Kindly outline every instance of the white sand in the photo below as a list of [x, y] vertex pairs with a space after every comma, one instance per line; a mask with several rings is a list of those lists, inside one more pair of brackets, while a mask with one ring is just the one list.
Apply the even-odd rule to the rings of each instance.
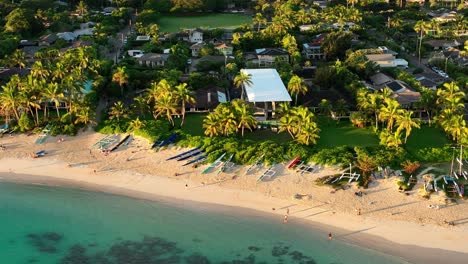
[[[419, 197], [415, 192], [408, 196], [399, 193], [394, 179], [380, 180], [373, 184], [362, 198], [356, 197], [353, 193], [358, 190], [353, 184], [348, 190], [341, 190], [332, 194], [329, 187], [316, 186], [312, 181], [316, 178], [337, 172], [329, 168], [323, 170], [318, 173], [301, 176], [292, 171], [288, 171], [283, 164], [277, 166], [278, 174], [269, 182], [255, 183], [261, 172], [244, 176], [245, 168], [238, 166], [233, 171], [216, 176], [216, 172], [200, 175], [206, 165], [196, 169], [189, 166], [181, 167], [182, 163], [174, 160], [164, 161], [169, 157], [184, 151], [175, 147], [155, 153], [149, 149], [149, 143], [141, 139], [137, 139], [106, 157], [94, 149], [90, 155], [90, 146], [104, 136], [96, 133], [87, 132], [75, 137], [66, 137], [64, 142], [58, 143], [56, 138], [48, 138], [45, 144], [39, 146], [34, 144], [35, 137], [22, 135], [0, 138], [0, 144], [7, 146], [7, 151], [0, 151], [0, 173], [13, 172], [3, 178], [21, 178], [20, 174], [42, 176], [33, 182], [50, 183], [58, 179], [73, 181], [77, 184], [91, 184], [103, 191], [111, 191], [108, 187], [120, 188], [134, 192], [133, 196], [138, 196], [137, 192], [185, 200], [254, 209], [263, 212], [278, 214], [278, 221], [281, 221], [288, 207], [290, 211], [289, 222], [304, 220], [345, 229], [347, 238], [352, 240], [352, 236], [365, 234], [374, 235], [398, 244], [468, 253], [468, 203], [460, 200], [458, 204], [438, 209], [429, 209], [428, 204], [442, 204], [443, 197], [433, 195], [429, 201]], [[44, 148], [49, 154], [42, 158], [34, 159], [30, 157], [31, 153]], [[292, 198], [296, 193], [313, 195], [311, 200], [301, 201]], [[447, 226], [443, 221], [454, 221], [456, 226]], [[356, 215], [355, 208], [361, 208], [361, 216]], [[30, 177], [26, 181], [34, 181]], [[175, 172], [182, 175], [175, 176]]]

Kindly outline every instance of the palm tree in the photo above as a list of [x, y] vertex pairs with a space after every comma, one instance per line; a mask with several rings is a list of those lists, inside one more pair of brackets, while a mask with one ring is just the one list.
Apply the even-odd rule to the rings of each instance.
[[220, 134], [219, 119], [216, 113], [209, 113], [203, 121], [204, 134], [210, 137], [216, 136]]
[[335, 113], [337, 117], [341, 117], [346, 115], [348, 113], [349, 109], [349, 108], [346, 101], [344, 99], [340, 99], [338, 100], [337, 100], [333, 108], [333, 110]]
[[87, 13], [88, 9], [88, 7], [84, 1], [82, 0], [78, 3], [76, 11], [81, 15], [79, 16], [82, 16]]
[[195, 99], [191, 90], [189, 89], [188, 88], [186, 83], [181, 83], [175, 87], [175, 92], [177, 99], [177, 100], [181, 102], [181, 108], [182, 120], [180, 124], [180, 127], [182, 127], [185, 121], [185, 117], [186, 109], [185, 110], [186, 103], [195, 103]]
[[358, 103], [358, 108], [363, 111], [369, 113], [369, 112], [374, 114], [375, 118], [375, 130], [379, 129], [378, 128], [378, 119], [379, 111], [381, 104], [381, 96], [378, 95], [380, 94], [373, 93], [369, 93], [365, 91], [361, 91], [357, 93], [359, 94], [357, 99]]
[[459, 115], [453, 115], [451, 116], [441, 124], [445, 131], [451, 136], [454, 141], [458, 143], [460, 140], [468, 135], [468, 128], [466, 127], [466, 123], [462, 114], [457, 114]]
[[364, 186], [367, 187], [369, 183], [370, 179], [371, 172], [373, 172], [377, 167], [377, 166], [374, 160], [370, 157], [366, 155], [363, 155], [358, 157], [356, 165], [359, 170], [360, 170], [362, 175], [362, 179], [364, 180]]
[[296, 136], [296, 141], [304, 145], [316, 144], [319, 137], [318, 132], [319, 134], [320, 130], [315, 122], [308, 122], [301, 128], [301, 132]]
[[120, 101], [116, 102], [115, 102], [113, 106], [110, 109], [109, 113], [110, 119], [114, 119], [115, 117], [119, 122], [121, 117], [127, 117], [127, 110], [123, 103]]
[[138, 116], [136, 119], [132, 120], [129, 124], [129, 128], [133, 130], [134, 131], [139, 129], [145, 126], [145, 125], [139, 118]]
[[42, 79], [46, 80], [48, 76], [49, 78], [50, 73], [47, 67], [44, 67], [44, 66], [41, 61], [37, 61], [33, 64], [30, 74], [35, 78]]
[[421, 50], [422, 42], [424, 34], [428, 27], [428, 25], [424, 20], [420, 20], [415, 24], [414, 29], [417, 33], [420, 33], [419, 42], [418, 54], [419, 62], [421, 62]]
[[259, 32], [262, 25], [266, 25], [267, 23], [267, 19], [263, 17], [262, 13], [258, 12], [259, 13], [256, 13], [254, 18], [253, 19], [253, 23], [256, 24], [257, 24], [257, 32]]
[[62, 83], [68, 71], [64, 64], [61, 62], [57, 62], [54, 67], [52, 73], [52, 80], [56, 81], [60, 81], [60, 83]]
[[14, 75], [10, 80], [8, 83], [3, 86], [2, 85], [2, 90], [0, 93], [0, 102], [1, 108], [9, 112], [9, 113], [13, 113], [17, 121], [20, 118], [18, 110], [20, 106], [20, 99], [21, 99], [18, 93], [18, 84], [19, 80], [18, 75]]
[[289, 82], [288, 83], [288, 90], [291, 94], [291, 95], [295, 96], [295, 103], [297, 106], [298, 95], [307, 93], [307, 87], [308, 86], [304, 85], [303, 79], [296, 75], [293, 75]]
[[322, 99], [318, 106], [318, 107], [320, 114], [327, 116], [329, 116], [332, 110], [332, 104], [326, 99]]
[[413, 119], [412, 120], [413, 111], [409, 111], [405, 110], [401, 115], [397, 117], [396, 124], [398, 126], [396, 132], [398, 134], [400, 134], [403, 129], [405, 130], [405, 138], [404, 143], [406, 144], [407, 143], [407, 139], [409, 136], [413, 128], [420, 128], [419, 122]]
[[422, 108], [427, 114], [429, 121], [429, 125], [431, 125], [431, 110], [435, 108], [434, 107], [436, 104], [436, 94], [433, 90], [425, 88], [422, 88], [421, 92], [421, 96], [418, 102], [416, 103], [417, 107]]
[[93, 124], [96, 123], [95, 120], [95, 113], [91, 108], [90, 106], [81, 106], [75, 111], [76, 113], [76, 118], [74, 122], [76, 124], [81, 123], [85, 125], [89, 124]]
[[250, 86], [253, 84], [251, 80], [251, 74], [248, 74], [241, 69], [239, 73], [234, 79], [234, 86], [237, 88], [242, 89], [241, 92], [241, 99], [244, 99], [244, 88], [245, 90], [246, 86]]
[[119, 86], [121, 91], [121, 95], [123, 96], [123, 85], [128, 83], [128, 80], [129, 76], [127, 72], [127, 70], [125, 66], [121, 66], [123, 67], [118, 67], [114, 72], [112, 77], [112, 81], [118, 83]]
[[380, 109], [379, 116], [380, 120], [388, 122], [387, 123], [387, 128], [390, 132], [393, 131], [393, 127], [394, 123], [398, 116], [402, 115], [402, 109], [399, 108], [400, 106], [398, 102], [394, 99], [388, 98], [384, 100], [384, 104]]
[[22, 50], [16, 49], [8, 58], [9, 64], [12, 67], [26, 68], [26, 63], [25, 54]]
[[385, 146], [389, 148], [397, 148], [402, 143], [401, 140], [401, 135], [398, 131], [394, 133], [391, 131], [385, 128], [380, 132], [379, 136], [380, 140], [380, 144]]
[[134, 110], [134, 114], [139, 115], [144, 115], [147, 113], [148, 109], [147, 99], [141, 95], [134, 98], [134, 102], [131, 106]]
[[256, 119], [252, 116], [252, 111], [249, 106], [244, 102], [240, 100], [234, 100], [231, 104], [236, 116], [237, 122], [237, 126], [238, 130], [240, 127], [242, 137], [244, 137], [244, 129], [246, 128], [250, 130], [251, 131], [255, 128], [257, 123]]
[[171, 94], [163, 94], [162, 95], [158, 97], [158, 100], [155, 105], [153, 114], [155, 119], [162, 115], [166, 115], [167, 118], [172, 128], [173, 126], [174, 128], [174, 122], [172, 116], [173, 115], [177, 113], [177, 111], [175, 101]]
[[[20, 87], [20, 98], [22, 98], [22, 101], [29, 110], [33, 118], [36, 125], [39, 125], [39, 116], [38, 111], [41, 107], [38, 102], [41, 98], [40, 93], [42, 87], [44, 87], [45, 83], [35, 79], [30, 75], [29, 75], [25, 81]], [[34, 115], [33, 108], [36, 110]]]
[[52, 101], [53, 102], [54, 102], [57, 113], [57, 116], [60, 120], [60, 115], [59, 111], [60, 101], [61, 100], [65, 98], [64, 94], [61, 91], [58, 84], [56, 83], [48, 83], [43, 92], [43, 95], [46, 100], [45, 111], [46, 111], [48, 103]]
[[297, 134], [296, 120], [294, 115], [290, 112], [283, 114], [279, 121], [279, 128], [278, 133], [280, 133], [286, 131], [287, 131], [294, 140], [295, 137], [296, 132]]

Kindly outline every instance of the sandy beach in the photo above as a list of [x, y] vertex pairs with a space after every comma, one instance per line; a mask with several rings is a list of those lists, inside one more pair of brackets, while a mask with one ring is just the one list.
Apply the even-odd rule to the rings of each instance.
[[[0, 152], [0, 174], [1, 180], [53, 185], [64, 185], [120, 194], [147, 199], [167, 199], [176, 200], [189, 206], [199, 206], [198, 203], [211, 204], [228, 208], [244, 208], [270, 214], [281, 222], [289, 207], [289, 223], [308, 224], [324, 230], [324, 236], [332, 230], [337, 238], [402, 257], [414, 263], [440, 263], [442, 258], [445, 263], [465, 263], [468, 256], [468, 203], [462, 200], [455, 204], [446, 205], [442, 193], [432, 195], [430, 200], [423, 199], [414, 191], [407, 196], [397, 191], [396, 177], [374, 182], [361, 198], [356, 196], [357, 187], [351, 183], [349, 189], [332, 192], [331, 188], [324, 186], [317, 186], [313, 182], [316, 178], [339, 172], [332, 168], [324, 168], [317, 173], [304, 175], [286, 169], [284, 163], [277, 166], [277, 175], [271, 181], [256, 183], [256, 179], [263, 171], [244, 175], [245, 167], [239, 166], [218, 175], [214, 172], [207, 174], [200, 174], [207, 164], [198, 168], [182, 167], [181, 162], [165, 160], [185, 150], [172, 146], [163, 151], [155, 152], [149, 149], [150, 145], [145, 139], [133, 139], [129, 144], [106, 156], [95, 149], [90, 151], [91, 146], [104, 136], [93, 132], [86, 132], [74, 137], [64, 137], [64, 142], [58, 142], [58, 138], [48, 137], [43, 145], [34, 145], [35, 137], [23, 135], [5, 136], [0, 139], [0, 143], [7, 148]], [[47, 151], [47, 155], [37, 159], [31, 158], [31, 153], [43, 149]], [[311, 199], [299, 200], [293, 198], [296, 193], [310, 195]], [[428, 205], [440, 205], [440, 209], [430, 209]], [[360, 216], [355, 212], [358, 208], [362, 210]], [[455, 226], [448, 226], [446, 222], [453, 222]]]

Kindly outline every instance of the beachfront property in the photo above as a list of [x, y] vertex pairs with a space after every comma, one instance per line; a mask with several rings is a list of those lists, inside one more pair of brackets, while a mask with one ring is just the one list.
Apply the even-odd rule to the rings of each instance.
[[[463, 28], [459, 14], [467, 13], [460, 5], [456, 16], [431, 17], [429, 9], [397, 8], [384, 2], [367, 7], [365, 3], [329, 3], [325, 1], [243, 1], [202, 1], [125, 1], [121, 3], [82, 1], [45, 6], [47, 1], [36, 1], [35, 8], [14, 2], [6, 4], [0, 54], [0, 216], [6, 224], [0, 230], [5, 241], [0, 258], [15, 263], [39, 262], [52, 263], [98, 259], [110, 264], [121, 256], [126, 264], [165, 262], [169, 259], [177, 263], [259, 262], [270, 263], [402, 263], [440, 263], [466, 263], [467, 245], [468, 171], [465, 83], [465, 39], [459, 33]], [[108, 191], [118, 190], [143, 201], [55, 187], [9, 185], [4, 180], [56, 184], [57, 179], [72, 186], [87, 184]], [[190, 203], [190, 210], [182, 209], [188, 202], [215, 203], [222, 208], [223, 216], [204, 209], [207, 204]], [[297, 224], [298, 220], [326, 224], [314, 233]], [[174, 212], [170, 204], [175, 199], [185, 200]], [[249, 208], [257, 211], [252, 215], [232, 208]], [[358, 246], [348, 247], [342, 240], [351, 238]], [[168, 205], [159, 206], [159, 200], [168, 197]], [[31, 28], [20, 22], [18, 17], [30, 22]], [[457, 48], [443, 46], [456, 41]], [[257, 218], [258, 211], [268, 215]]]
[[242, 69], [241, 72], [251, 76], [251, 80], [252, 84], [243, 86], [245, 96], [244, 100], [254, 105], [256, 109], [256, 113], [262, 113], [265, 119], [274, 118], [276, 110], [276, 105], [282, 102], [291, 102], [292, 100], [276, 69]]

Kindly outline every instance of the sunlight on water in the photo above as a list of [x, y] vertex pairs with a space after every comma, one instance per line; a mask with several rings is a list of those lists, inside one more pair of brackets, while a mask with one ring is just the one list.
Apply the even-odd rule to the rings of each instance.
[[283, 224], [265, 216], [251, 216], [234, 212], [218, 211], [168, 204], [164, 202], [155, 202], [75, 189], [5, 183], [0, 183], [0, 235], [0, 263], [48, 263], [86, 264], [97, 263], [101, 264], [164, 263], [345, 263], [404, 263], [403, 261], [368, 250], [345, 244], [336, 240], [328, 241], [325, 234], [292, 224]]

